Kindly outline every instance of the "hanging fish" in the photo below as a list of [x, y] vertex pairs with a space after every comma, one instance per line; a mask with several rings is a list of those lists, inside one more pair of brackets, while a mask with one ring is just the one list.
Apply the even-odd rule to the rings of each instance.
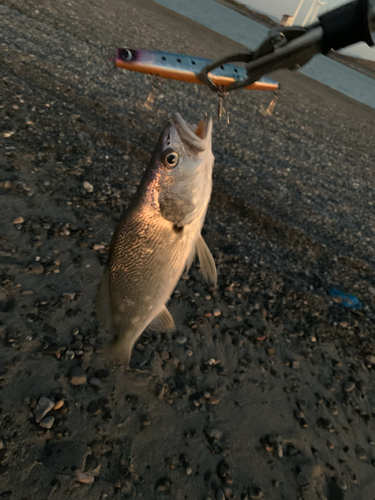
[[134, 344], [147, 326], [158, 331], [173, 331], [175, 327], [174, 320], [165, 306], [186, 267], [188, 271], [196, 255], [198, 255], [203, 276], [209, 282], [216, 285], [217, 275], [214, 260], [201, 234], [212, 189], [212, 172], [214, 160], [211, 148], [212, 134], [212, 120], [206, 117], [193, 127], [176, 114], [172, 121], [162, 132], [136, 194], [115, 229], [110, 247], [108, 264], [99, 286], [97, 297], [97, 311], [100, 322], [104, 328], [113, 333], [113, 340], [106, 350], [111, 358], [128, 366]]

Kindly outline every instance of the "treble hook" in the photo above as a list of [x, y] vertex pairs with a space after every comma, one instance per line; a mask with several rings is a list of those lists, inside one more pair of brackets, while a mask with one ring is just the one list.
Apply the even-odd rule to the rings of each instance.
[[153, 105], [159, 91], [160, 91], [161, 85], [160, 78], [156, 76], [155, 75], [152, 79], [152, 88], [148, 96], [144, 102], [142, 104], [139, 100], [138, 102], [138, 106], [142, 108], [145, 108], [151, 111], [153, 109]]
[[265, 116], [269, 116], [273, 115], [274, 110], [276, 105], [277, 100], [279, 96], [279, 89], [274, 91], [274, 96], [270, 103], [266, 109], [264, 109], [263, 105], [260, 106], [260, 110], [263, 115]]
[[228, 94], [224, 91], [221, 90], [217, 92], [218, 98], [218, 112], [217, 112], [219, 120], [221, 124], [226, 124], [227, 126], [230, 124], [230, 120], [229, 115], [225, 109], [224, 104], [224, 100], [227, 95]]

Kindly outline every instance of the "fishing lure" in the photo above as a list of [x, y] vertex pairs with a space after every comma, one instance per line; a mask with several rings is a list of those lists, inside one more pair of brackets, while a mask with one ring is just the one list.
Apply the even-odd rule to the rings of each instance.
[[[199, 84], [205, 83], [199, 76], [204, 69], [213, 62], [209, 59], [167, 52], [138, 49], [123, 48], [119, 48], [116, 53], [115, 66], [126, 70], [135, 71], [152, 75], [159, 77]], [[245, 68], [231, 64], [223, 64], [213, 70], [209, 75], [212, 82], [225, 92], [225, 87], [234, 82], [239, 82], [246, 79], [248, 75]], [[257, 81], [243, 88], [250, 90], [276, 90], [280, 87], [277, 82], [267, 77], [262, 77]]]

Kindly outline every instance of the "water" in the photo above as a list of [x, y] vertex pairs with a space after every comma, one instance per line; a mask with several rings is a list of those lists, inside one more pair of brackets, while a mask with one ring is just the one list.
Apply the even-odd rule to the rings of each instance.
[[[154, 0], [158, 3], [187, 17], [229, 38], [254, 50], [268, 34], [268, 28], [242, 15], [237, 12], [218, 3], [214, 0], [168, 0]], [[375, 80], [333, 60], [320, 55], [314, 57], [300, 72], [350, 97], [375, 109]]]

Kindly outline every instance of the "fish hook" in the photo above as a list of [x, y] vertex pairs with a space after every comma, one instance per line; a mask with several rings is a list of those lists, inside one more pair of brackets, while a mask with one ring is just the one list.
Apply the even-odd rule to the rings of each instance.
[[159, 91], [160, 93], [161, 85], [160, 78], [156, 76], [155, 75], [152, 79], [152, 88], [148, 96], [144, 102], [142, 104], [141, 100], [138, 101], [137, 106], [141, 108], [145, 108], [151, 111], [152, 111], [155, 99], [157, 98]]
[[217, 92], [218, 98], [218, 112], [217, 112], [220, 123], [228, 126], [230, 124], [230, 120], [229, 115], [225, 109], [224, 104], [224, 100], [227, 95], [228, 94], [224, 91], [220, 90]]
[[263, 105], [260, 106], [260, 110], [263, 115], [265, 116], [269, 116], [273, 115], [277, 100], [279, 97], [279, 93], [280, 95], [279, 89], [278, 89], [274, 91], [274, 96], [270, 103], [266, 109], [264, 109]]

